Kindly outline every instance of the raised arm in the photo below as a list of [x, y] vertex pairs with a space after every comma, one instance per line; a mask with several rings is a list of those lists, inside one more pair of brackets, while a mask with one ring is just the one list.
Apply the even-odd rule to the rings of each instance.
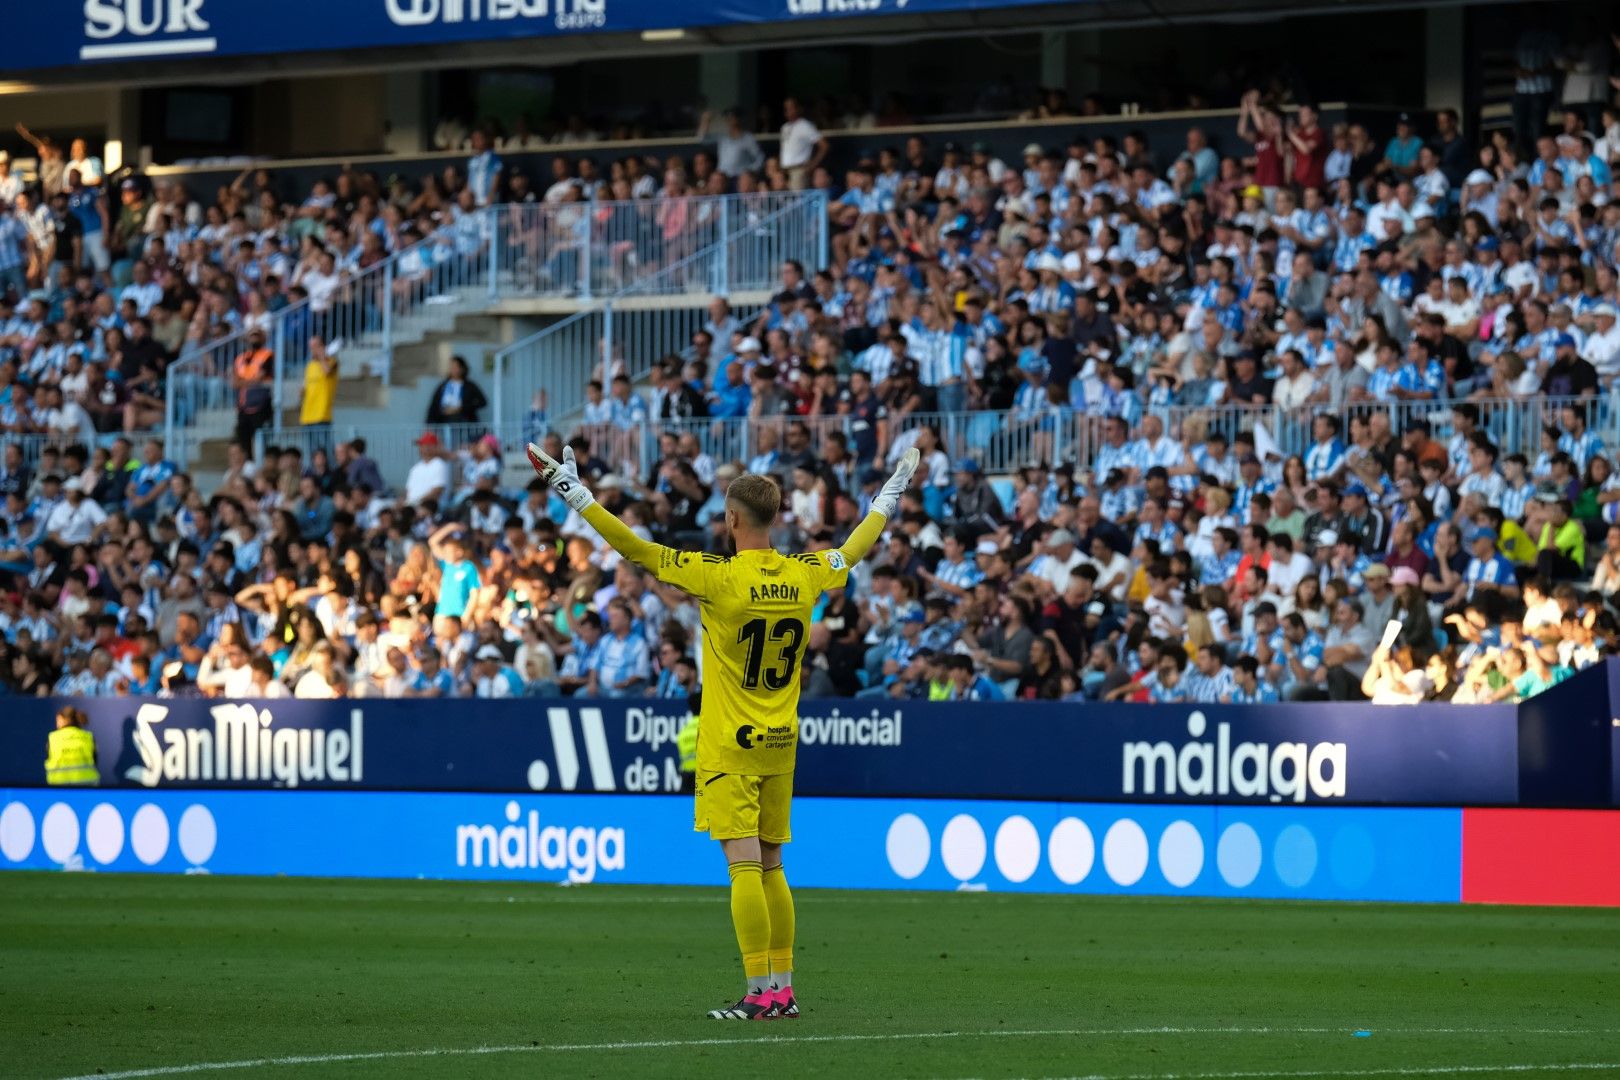
[[920, 461], [920, 452], [914, 447], [906, 451], [895, 471], [874, 499], [866, 516], [837, 550], [847, 565], [853, 566], [866, 556], [897, 509], [899, 499], [909, 486]]
[[[565, 446], [561, 462], [552, 459], [532, 443], [528, 445], [528, 456], [537, 473], [622, 556], [651, 573], [660, 581], [678, 586], [692, 595], [701, 596], [706, 558], [700, 554], [680, 551], [640, 538], [611, 513], [597, 504], [579, 477], [572, 449]], [[873, 501], [867, 515], [835, 553], [850, 567], [865, 557], [896, 510], [900, 496], [908, 488], [921, 456], [915, 448], [907, 451], [896, 470]]]
[[704, 560], [699, 554], [685, 553], [642, 539], [614, 515], [599, 505], [579, 477], [572, 447], [564, 447], [562, 462], [556, 461], [532, 443], [527, 446], [528, 457], [536, 471], [572, 509], [594, 528], [611, 547], [623, 557], [653, 574], [658, 580], [673, 584], [694, 595], [701, 596]]

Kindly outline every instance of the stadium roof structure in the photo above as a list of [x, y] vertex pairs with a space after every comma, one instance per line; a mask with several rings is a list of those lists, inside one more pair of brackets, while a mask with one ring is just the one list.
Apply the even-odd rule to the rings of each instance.
[[[273, 76], [409, 67], [418, 69], [511, 63], [569, 63], [587, 59], [739, 48], [883, 40], [893, 43], [938, 36], [1003, 34], [1194, 23], [1268, 21], [1284, 16], [1338, 14], [1413, 7], [1384, 0], [1346, 0], [1328, 4], [1297, 0], [773, 0], [767, 4], [730, 0], [395, 0], [335, 6], [322, 0], [284, 0], [273, 9], [227, 5], [221, 0], [89, 0], [84, 4], [40, 4], [21, 7], [13, 20], [14, 53], [0, 53], [0, 71], [20, 81], [3, 84], [11, 93], [59, 87], [154, 85], [195, 81], [251, 81]], [[1424, 8], [1463, 7], [1465, 0], [1428, 0]]]

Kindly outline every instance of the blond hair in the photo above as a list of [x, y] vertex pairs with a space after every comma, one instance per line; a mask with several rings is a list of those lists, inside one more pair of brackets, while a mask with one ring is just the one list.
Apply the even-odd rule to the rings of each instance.
[[749, 518], [756, 527], [767, 527], [773, 523], [779, 511], [781, 503], [781, 492], [776, 482], [770, 477], [758, 474], [745, 473], [732, 482], [727, 489], [726, 500]]

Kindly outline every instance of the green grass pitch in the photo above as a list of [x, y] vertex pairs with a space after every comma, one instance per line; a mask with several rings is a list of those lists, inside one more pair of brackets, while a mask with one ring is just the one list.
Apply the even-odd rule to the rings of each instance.
[[703, 1011], [736, 998], [739, 981], [724, 891], [702, 889], [8, 873], [0, 876], [0, 1076], [171, 1075], [365, 1078], [582, 1076], [1246, 1078], [1620, 1076], [1620, 915], [1613, 911], [955, 894], [800, 891], [798, 965], [804, 1019], [751, 1025], [705, 1021]]

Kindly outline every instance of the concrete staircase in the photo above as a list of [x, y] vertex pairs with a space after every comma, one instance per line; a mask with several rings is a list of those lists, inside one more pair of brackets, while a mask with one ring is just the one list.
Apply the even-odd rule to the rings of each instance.
[[[438, 297], [411, 313], [397, 316], [393, 324], [391, 365], [379, 331], [353, 341], [345, 341], [339, 353], [339, 380], [333, 414], [334, 432], [341, 437], [346, 429], [395, 424], [408, 425], [423, 421], [432, 391], [448, 370], [450, 358], [458, 354], [467, 360], [474, 380], [488, 388], [492, 353], [524, 332], [512, 317], [489, 313], [490, 302], [483, 288], [467, 288]], [[226, 407], [201, 411], [191, 424], [196, 449], [191, 468], [197, 482], [205, 492], [217, 484], [227, 464], [227, 449], [234, 435], [235, 413]], [[298, 428], [302, 370], [287, 373], [283, 388], [282, 425], [289, 429]], [[264, 434], [266, 445], [275, 445], [274, 431], [266, 427]]]

